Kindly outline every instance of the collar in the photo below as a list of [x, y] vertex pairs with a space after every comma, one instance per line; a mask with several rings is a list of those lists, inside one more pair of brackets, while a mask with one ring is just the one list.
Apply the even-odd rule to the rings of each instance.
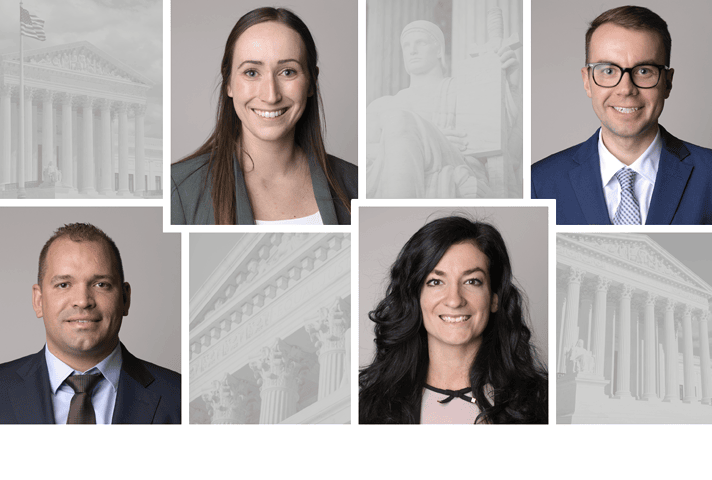
[[[650, 184], [654, 184], [656, 179], [663, 145], [660, 127], [653, 141], [642, 155], [628, 167], [633, 170], [641, 177], [649, 182]], [[601, 176], [604, 187], [611, 182], [618, 171], [626, 165], [619, 160], [607, 149], [602, 140], [601, 129], [599, 129], [598, 148]]]
[[79, 372], [66, 364], [50, 352], [47, 346], [45, 346], [45, 357], [47, 365], [52, 394], [56, 394], [58, 390], [66, 378], [74, 373], [78, 374], [101, 373], [104, 377], [112, 386], [115, 392], [117, 391], [122, 363], [121, 343], [119, 341], [114, 350], [104, 359], [96, 365], [85, 372]]

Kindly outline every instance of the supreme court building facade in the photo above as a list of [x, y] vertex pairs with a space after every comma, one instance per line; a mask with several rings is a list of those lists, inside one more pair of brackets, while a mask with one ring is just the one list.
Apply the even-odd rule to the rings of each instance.
[[557, 234], [557, 423], [712, 423], [712, 393], [708, 328], [712, 287], [647, 236], [639, 234], [567, 234]]
[[[145, 138], [145, 116], [148, 90], [154, 85], [152, 81], [88, 42], [79, 42], [30, 50], [24, 53], [24, 105], [20, 106], [20, 66], [17, 52], [0, 56], [0, 198], [18, 198], [18, 182], [22, 182], [29, 198], [63, 198], [117, 196], [162, 197], [162, 139]], [[24, 159], [19, 159], [19, 108], [24, 108]]]
[[[242, 235], [230, 252], [204, 284], [192, 296], [190, 303], [190, 423], [199, 424], [350, 423], [350, 235], [342, 233], [313, 234], [301, 233], [261, 233]], [[199, 261], [201, 252], [192, 251], [191, 261]]]

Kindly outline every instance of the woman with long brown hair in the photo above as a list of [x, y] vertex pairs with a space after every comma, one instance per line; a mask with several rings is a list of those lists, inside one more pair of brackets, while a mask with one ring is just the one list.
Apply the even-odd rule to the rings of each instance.
[[227, 40], [221, 67], [222, 78], [215, 129], [204, 145], [188, 157], [172, 165], [171, 224], [350, 224], [350, 200], [357, 197], [357, 167], [326, 153], [322, 135], [322, 108], [319, 90], [316, 45], [306, 25], [290, 10], [266, 7], [251, 11], [238, 20]]

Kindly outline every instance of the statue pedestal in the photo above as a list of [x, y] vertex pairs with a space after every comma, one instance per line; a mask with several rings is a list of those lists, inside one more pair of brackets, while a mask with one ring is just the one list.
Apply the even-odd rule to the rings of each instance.
[[574, 374], [566, 374], [557, 379], [557, 423], [598, 423], [601, 415], [601, 406], [609, 399], [603, 390], [609, 382], [601, 376], [588, 373], [576, 373]]

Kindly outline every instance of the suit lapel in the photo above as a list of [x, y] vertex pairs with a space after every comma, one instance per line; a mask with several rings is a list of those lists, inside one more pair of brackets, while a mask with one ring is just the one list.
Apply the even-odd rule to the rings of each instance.
[[24, 381], [10, 387], [9, 395], [19, 424], [55, 424], [51, 395], [51, 389], [48, 371], [43, 348], [39, 353], [32, 355], [16, 372]]
[[587, 224], [594, 225], [611, 225], [604, 196], [600, 171], [600, 165], [598, 151], [598, 131], [582, 145], [572, 159], [580, 165], [569, 171], [569, 177], [575, 194]]
[[691, 154], [681, 141], [667, 132], [661, 125], [660, 127], [663, 144], [661, 156], [646, 224], [671, 224], [680, 202], [693, 168], [694, 167], [681, 161]]
[[112, 419], [112, 424], [148, 424], [152, 422], [161, 397], [146, 388], [154, 381], [154, 377], [138, 359], [128, 352], [122, 343], [122, 368], [120, 376], [116, 402]]

